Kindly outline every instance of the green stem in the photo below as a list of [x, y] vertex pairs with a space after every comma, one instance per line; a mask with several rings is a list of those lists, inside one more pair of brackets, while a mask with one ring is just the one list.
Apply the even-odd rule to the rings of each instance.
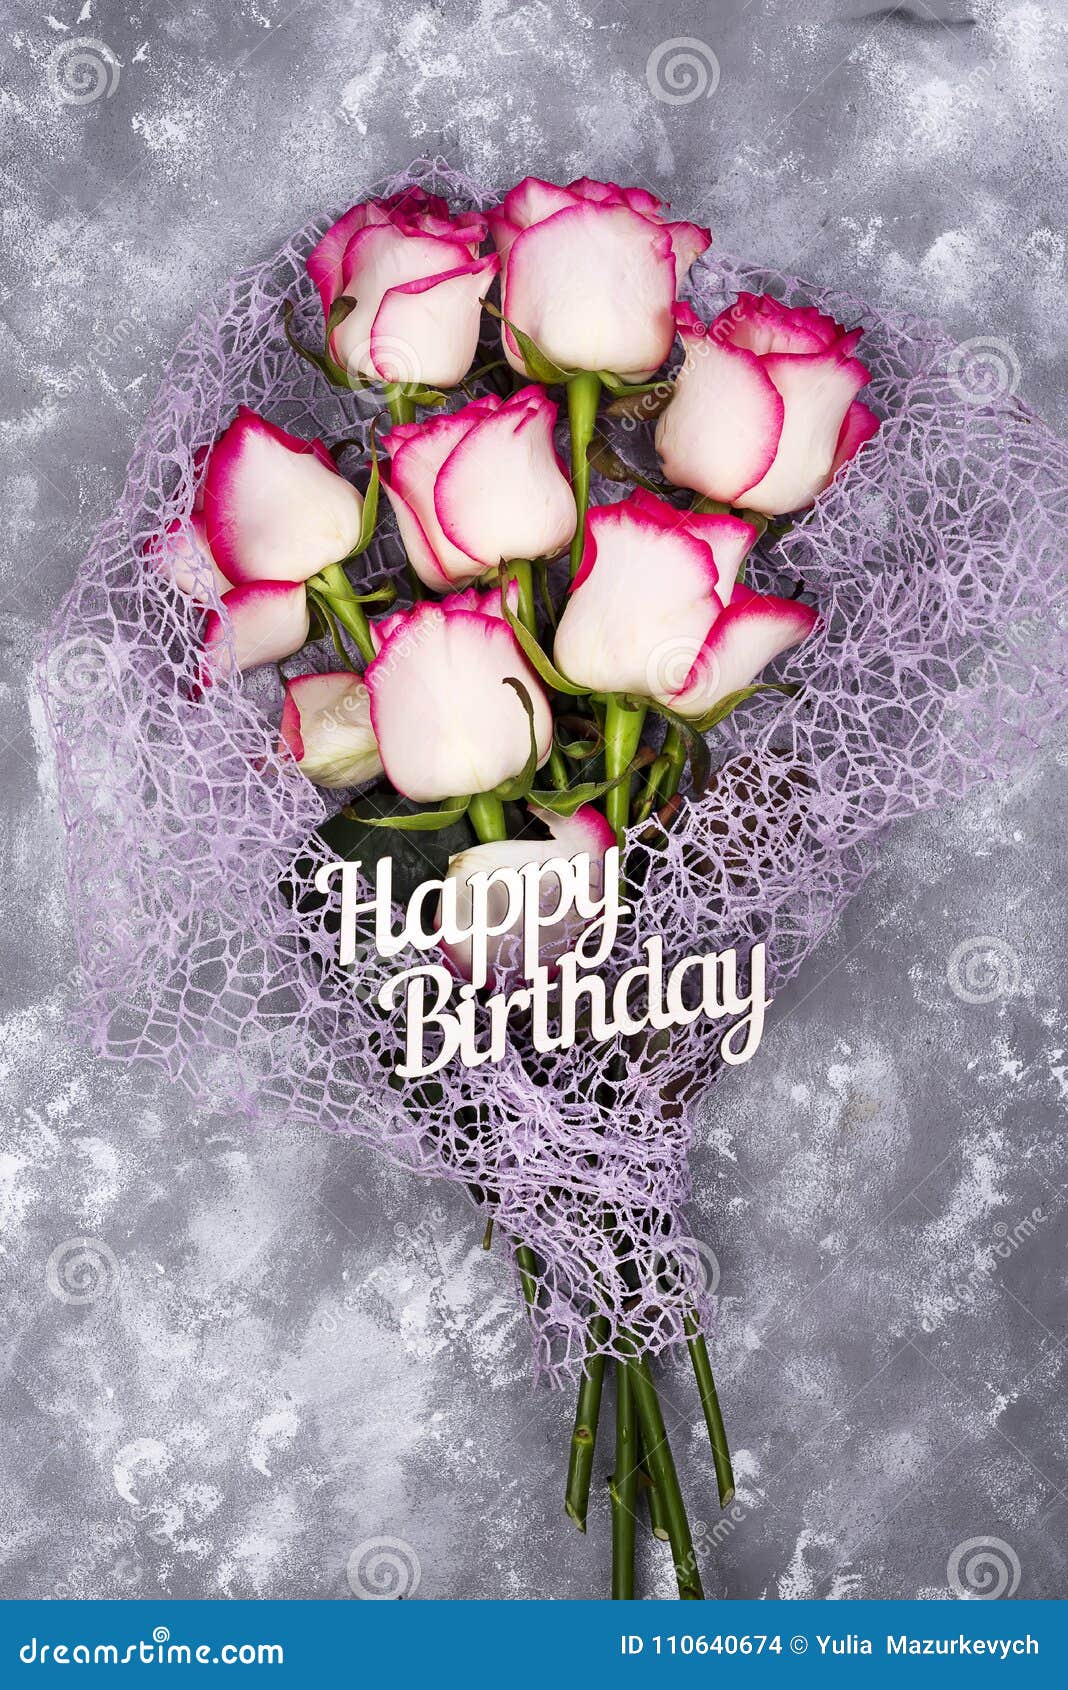
[[586, 515], [589, 503], [590, 467], [587, 452], [593, 436], [601, 390], [600, 377], [594, 372], [579, 372], [567, 384], [567, 401], [571, 440], [572, 485], [578, 514], [577, 528], [570, 548], [570, 567], [572, 578], [577, 573], [584, 547]]
[[639, 1488], [645, 1499], [649, 1514], [650, 1526], [653, 1536], [660, 1541], [669, 1542], [669, 1535], [658, 1489], [648, 1472], [640, 1432], [637, 1441], [639, 1465]]
[[515, 1248], [515, 1259], [519, 1272], [524, 1298], [529, 1307], [537, 1303], [538, 1294], [537, 1275], [537, 1261], [533, 1250], [527, 1245], [517, 1244]]
[[724, 1424], [706, 1344], [695, 1316], [688, 1315], [684, 1322], [688, 1346], [708, 1431], [716, 1474], [721, 1508], [726, 1509], [735, 1497], [735, 1483]]
[[559, 791], [565, 791], [569, 785], [569, 774], [564, 756], [559, 747], [554, 744], [548, 762], [548, 771], [554, 788]]
[[680, 1599], [703, 1599], [703, 1592], [687, 1516], [656, 1390], [645, 1358], [635, 1355], [626, 1364], [631, 1374], [638, 1419], [647, 1463], [652, 1479], [658, 1490], [671, 1545]]
[[686, 747], [679, 729], [669, 725], [661, 753], [668, 761], [669, 766], [660, 783], [660, 791], [665, 801], [676, 795], [686, 765]]
[[584, 1373], [579, 1390], [574, 1427], [572, 1435], [565, 1498], [565, 1511], [581, 1531], [585, 1533], [594, 1454], [604, 1375], [605, 1357], [601, 1348], [607, 1341], [609, 1334], [609, 1320], [603, 1316], [595, 1316], [590, 1322]]
[[376, 655], [366, 612], [357, 600], [347, 576], [340, 563], [334, 563], [321, 570], [313, 580], [315, 586], [326, 600], [330, 611], [351, 635], [365, 662], [370, 663]]
[[507, 839], [507, 829], [502, 801], [491, 793], [481, 793], [473, 796], [470, 800], [468, 811], [468, 817], [480, 841], [486, 843]]
[[415, 420], [416, 411], [414, 402], [402, 388], [392, 387], [386, 393], [387, 405], [391, 421], [394, 426], [410, 423]]
[[646, 713], [644, 704], [627, 710], [614, 695], [608, 695], [604, 726], [605, 777], [609, 781], [618, 781], [605, 793], [605, 809], [606, 817], [621, 843], [629, 820], [630, 802], [630, 779], [628, 771], [638, 748]]
[[482, 1249], [487, 1252], [491, 1249], [492, 1245], [494, 1226], [494, 1216], [491, 1214], [487, 1221], [482, 1242]]
[[528, 560], [519, 559], [510, 561], [507, 566], [509, 575], [516, 581], [518, 588], [518, 600], [517, 613], [519, 621], [532, 633], [536, 633], [536, 612], [535, 607], [532, 563]]
[[624, 1362], [616, 1368], [616, 1425], [615, 1470], [611, 1488], [612, 1514], [612, 1599], [634, 1599], [634, 1561], [638, 1471], [637, 1464], [636, 1430], [632, 1381], [629, 1368]]

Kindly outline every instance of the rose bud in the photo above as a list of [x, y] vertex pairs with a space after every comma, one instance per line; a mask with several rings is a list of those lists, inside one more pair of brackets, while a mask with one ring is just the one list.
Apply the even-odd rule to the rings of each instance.
[[854, 396], [870, 380], [868, 369], [852, 355], [863, 330], [849, 331], [813, 308], [788, 308], [771, 297], [743, 294], [706, 329], [687, 307], [679, 311], [679, 333], [686, 353], [672, 396], [656, 427], [656, 448], [668, 479], [712, 499], [748, 508], [769, 516], [795, 511], [811, 503], [838, 471], [878, 429], [878, 418]]
[[340, 473], [320, 440], [308, 441], [287, 433], [243, 406], [210, 450], [204, 484], [204, 526], [210, 551], [224, 575], [238, 586], [257, 581], [302, 581], [350, 555], [360, 538], [363, 504], [361, 494]]
[[[456, 882], [456, 927], [471, 929], [473, 906], [470, 876], [500, 868], [520, 869], [529, 864], [546, 865], [551, 859], [571, 859], [585, 853], [590, 858], [589, 893], [596, 899], [604, 892], [604, 855], [616, 842], [615, 833], [602, 813], [587, 804], [567, 818], [529, 806], [531, 812], [550, 829], [550, 840], [505, 840], [479, 844], [450, 858], [445, 880]], [[504, 931], [486, 933], [486, 982], [495, 990], [502, 990], [509, 975], [516, 975], [522, 967], [522, 913], [517, 913], [515, 924]], [[571, 904], [556, 922], [547, 921], [540, 932], [538, 963], [552, 970], [560, 957], [573, 949], [586, 923]], [[452, 945], [442, 939], [439, 946], [459, 977], [470, 982], [473, 976], [471, 939]], [[489, 889], [486, 927], [500, 929], [508, 913], [507, 890], [498, 884]], [[561, 906], [561, 887], [559, 874], [543, 874], [539, 883], [542, 891], [541, 911], [547, 917]]]
[[475, 400], [454, 413], [417, 424], [395, 426], [384, 439], [391, 461], [384, 483], [409, 558], [421, 580], [439, 592], [495, 571], [502, 561], [556, 556], [568, 546], [576, 528], [576, 503], [552, 442], [557, 409], [541, 387], [529, 386], [503, 401], [493, 395]]
[[386, 198], [354, 206], [330, 228], [308, 257], [307, 269], [319, 292], [326, 321], [336, 300], [344, 295], [356, 304], [329, 336], [329, 352], [350, 375], [372, 381], [452, 387], [459, 383], [473, 362], [480, 329], [482, 300], [499, 267], [496, 256], [477, 257], [486, 233], [486, 220], [474, 211], [451, 216], [445, 201], [416, 187]]
[[180, 592], [197, 603], [210, 603], [210, 585], [213, 581], [220, 596], [228, 592], [233, 584], [221, 571], [208, 544], [202, 508], [195, 505], [187, 520], [175, 519], [162, 533], [149, 539], [144, 545], [142, 555], [151, 564]]
[[[565, 188], [529, 177], [512, 190], [487, 219], [502, 262], [502, 312], [507, 321], [531, 337], [540, 350], [564, 370], [607, 371], [628, 381], [645, 381], [670, 353], [675, 331], [674, 312], [678, 291], [693, 262], [711, 244], [709, 231], [688, 222], [666, 222], [661, 202], [648, 192], [580, 178]], [[502, 327], [505, 356], [514, 368], [528, 374], [511, 329]]]
[[422, 802], [489, 792], [522, 772], [530, 756], [530, 729], [524, 703], [508, 679], [520, 681], [532, 705], [539, 766], [548, 758], [552, 742], [552, 719], [544, 688], [501, 615], [500, 592], [480, 595], [472, 590], [437, 603], [421, 602], [408, 612], [398, 612], [371, 626], [379, 650], [364, 676], [370, 696], [371, 718], [386, 775], [397, 791]]
[[590, 511], [584, 555], [556, 633], [553, 661], [568, 678], [597, 692], [630, 694], [655, 700], [686, 717], [699, 718], [727, 695], [752, 682], [767, 663], [810, 633], [817, 619], [815, 610], [797, 601], [757, 594], [735, 583], [740, 564], [756, 537], [756, 528], [734, 516], [679, 511], [642, 490], [621, 502]]
[[347, 671], [306, 675], [287, 681], [280, 727], [279, 755], [285, 750], [308, 779], [319, 786], [332, 789], [361, 786], [383, 772], [370, 719], [369, 696], [361, 677]]
[[222, 597], [222, 614], [210, 610], [205, 620], [202, 640], [204, 661], [202, 683], [270, 662], [277, 662], [299, 650], [308, 641], [309, 615], [306, 592], [303, 582], [265, 580], [236, 587]]

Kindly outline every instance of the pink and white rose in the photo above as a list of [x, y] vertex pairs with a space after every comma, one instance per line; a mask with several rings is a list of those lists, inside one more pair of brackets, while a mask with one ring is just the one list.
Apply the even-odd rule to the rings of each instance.
[[280, 726], [279, 754], [286, 753], [311, 782], [327, 789], [361, 786], [383, 772], [370, 717], [370, 702], [367, 687], [360, 677], [348, 671], [301, 675], [287, 682]]
[[295, 437], [243, 406], [210, 450], [204, 482], [203, 507], [204, 536], [212, 557], [225, 578], [238, 586], [260, 581], [301, 582], [353, 552], [361, 534], [363, 496], [340, 474], [323, 442]]
[[706, 328], [686, 306], [677, 313], [685, 356], [672, 396], [656, 427], [656, 447], [668, 479], [705, 496], [771, 516], [791, 512], [810, 504], [880, 425], [874, 414], [854, 396], [870, 379], [868, 370], [853, 354], [863, 330], [848, 330], [814, 308], [788, 308], [769, 296], [743, 294]]
[[553, 661], [571, 680], [598, 692], [631, 694], [655, 700], [687, 718], [698, 718], [733, 692], [753, 681], [771, 660], [812, 632], [817, 612], [800, 602], [752, 592], [735, 581], [741, 564], [756, 537], [756, 528], [736, 516], [680, 511], [642, 490], [621, 502], [596, 508], [589, 513], [585, 551], [556, 633]]
[[355, 306], [330, 334], [330, 354], [352, 376], [372, 381], [452, 387], [461, 381], [473, 362], [479, 336], [482, 301], [499, 267], [496, 255], [478, 256], [486, 231], [486, 220], [473, 210], [452, 217], [444, 200], [414, 187], [392, 196], [355, 205], [333, 224], [308, 257], [307, 270], [319, 291], [325, 319], [340, 296], [356, 300]]
[[448, 596], [441, 604], [425, 601], [371, 624], [378, 654], [365, 673], [372, 723], [386, 775], [396, 790], [419, 802], [432, 802], [491, 791], [523, 771], [530, 753], [530, 728], [523, 702], [507, 679], [517, 679], [532, 701], [539, 766], [550, 754], [553, 728], [549, 703], [542, 685], [502, 616], [499, 590], [482, 595], [471, 589]]
[[[663, 204], [647, 191], [581, 178], [563, 188], [530, 176], [510, 191], [498, 208], [488, 214], [489, 228], [501, 258], [502, 313], [562, 369], [610, 372], [628, 381], [645, 381], [668, 357], [675, 333], [674, 310], [679, 290], [693, 262], [711, 244], [709, 231], [692, 223], [666, 221]], [[504, 353], [514, 369], [527, 373], [514, 335], [503, 327]]]
[[569, 546], [577, 521], [574, 497], [552, 441], [558, 409], [541, 387], [529, 386], [505, 400], [493, 396], [477, 399], [453, 414], [393, 428], [384, 439], [392, 462], [382, 482], [395, 512], [406, 552], [421, 580], [439, 592], [495, 571], [502, 561], [555, 556]]
[[[561, 906], [561, 880], [546, 866], [555, 859], [569, 860], [582, 855], [589, 856], [589, 892], [594, 899], [603, 893], [605, 853], [617, 843], [614, 831], [600, 811], [587, 804], [567, 818], [531, 806], [532, 813], [547, 826], [551, 837], [544, 841], [524, 839], [479, 844], [450, 858], [445, 879], [455, 883], [457, 927], [472, 927], [473, 896], [470, 877], [500, 869], [518, 870], [533, 863], [540, 866], [541, 913], [545, 921], [538, 948], [538, 963], [550, 970], [578, 942], [586, 922], [570, 903], [557, 921], [549, 919]], [[487, 898], [486, 981], [494, 991], [502, 989], [521, 964], [521, 913], [509, 924], [508, 893], [503, 885], [490, 885]], [[451, 944], [442, 939], [440, 946], [459, 978], [473, 979], [473, 948], [471, 939]]]

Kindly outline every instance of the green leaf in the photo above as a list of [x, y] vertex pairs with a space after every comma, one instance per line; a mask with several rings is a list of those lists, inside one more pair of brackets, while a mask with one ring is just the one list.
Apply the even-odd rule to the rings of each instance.
[[353, 296], [340, 295], [332, 303], [326, 319], [326, 335], [328, 343], [335, 330], [342, 324], [356, 307], [357, 301]]
[[[313, 837], [311, 853], [297, 860], [294, 871], [303, 880], [323, 857], [323, 846], [334, 860], [359, 861], [365, 874], [373, 881], [378, 861], [385, 856], [392, 860], [393, 893], [397, 902], [405, 903], [424, 881], [444, 878], [451, 857], [471, 847], [475, 837], [465, 819], [434, 833], [409, 833], [396, 824], [415, 811], [413, 802], [383, 787], [360, 795], [359, 804], [363, 817], [358, 819], [349, 806], [324, 822]], [[331, 899], [311, 888], [305, 890], [300, 907], [309, 914], [323, 908]], [[293, 902], [296, 882], [291, 877], [282, 881], [282, 889]], [[340, 917], [335, 910], [326, 918], [329, 929], [336, 932]]]
[[366, 550], [373, 538], [377, 516], [380, 486], [380, 475], [375, 436], [377, 417], [369, 429], [368, 444], [371, 460], [371, 472], [367, 490], [364, 496], [360, 534], [352, 556], [357, 556]]
[[588, 697], [588, 689], [578, 686], [558, 671], [543, 650], [535, 637], [518, 619], [506, 602], [507, 587], [510, 579], [508, 565], [503, 565], [501, 572], [501, 598], [503, 615], [525, 654], [541, 678], [556, 691], [574, 697]]
[[503, 684], [512, 688], [519, 697], [527, 717], [530, 743], [529, 753], [525, 765], [518, 775], [500, 784], [495, 790], [495, 796], [507, 802], [516, 801], [526, 797], [531, 787], [537, 770], [539, 756], [533, 704], [528, 689], [515, 677], [504, 677]]
[[704, 733], [725, 719], [741, 704], [758, 693], [765, 691], [775, 691], [788, 697], [796, 696], [801, 689], [796, 685], [786, 683], [756, 682], [733, 692], [727, 695], [701, 717], [692, 719], [692, 727], [700, 733]]
[[578, 783], [562, 791], [554, 789], [529, 791], [528, 803], [564, 816], [570, 816], [582, 805], [594, 802], [629, 779], [633, 774], [653, 761], [656, 755], [649, 747], [642, 747], [625, 771], [615, 779], [608, 781]]
[[359, 673], [349, 656], [341, 638], [337, 622], [326, 598], [319, 595], [309, 584], [306, 588], [308, 597], [333, 644], [338, 657], [350, 672]]
[[546, 385], [565, 384], [578, 372], [567, 370], [556, 363], [538, 347], [535, 341], [507, 319], [499, 309], [487, 300], [483, 300], [483, 305], [489, 314], [508, 328], [517, 342], [521, 356], [531, 379]]
[[670, 490], [665, 483], [652, 480], [633, 469], [610, 447], [603, 437], [596, 434], [587, 449], [587, 457], [592, 469], [605, 478], [617, 483], [637, 485], [663, 498]]
[[711, 761], [709, 751], [701, 732], [695, 723], [651, 698], [648, 702], [648, 708], [668, 722], [681, 734], [687, 745], [695, 796], [699, 796], [704, 793], [711, 775]]
[[606, 408], [606, 414], [611, 417], [634, 418], [641, 420], [651, 420], [660, 415], [669, 403], [674, 391], [673, 383], [664, 378], [649, 383], [627, 386], [614, 377], [603, 373], [601, 378], [612, 397]]
[[422, 833], [437, 832], [456, 825], [467, 813], [470, 800], [464, 799], [451, 806], [447, 801], [439, 809], [430, 811], [416, 811], [383, 819], [359, 814], [350, 807], [346, 807], [341, 813], [369, 828], [386, 829]]

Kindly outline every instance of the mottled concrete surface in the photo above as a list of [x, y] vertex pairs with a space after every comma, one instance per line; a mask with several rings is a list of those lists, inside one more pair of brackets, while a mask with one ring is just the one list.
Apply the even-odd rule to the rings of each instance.
[[[524, 1335], [497, 1260], [483, 1256], [458, 1193], [409, 1182], [362, 1150], [285, 1129], [253, 1138], [225, 1120], [198, 1118], [154, 1076], [112, 1071], [89, 1057], [68, 1028], [69, 943], [48, 757], [26, 699], [30, 656], [96, 525], [109, 509], [166, 353], [204, 295], [308, 218], [421, 152], [442, 152], [483, 180], [590, 173], [648, 185], [712, 226], [717, 244], [942, 316], [958, 340], [991, 337], [1024, 398], [1064, 426], [1064, 9], [1054, 0], [953, 0], [876, 8], [869, 0], [670, 5], [498, 0], [104, 4], [5, 7], [2, 476], [5, 843], [3, 958], [2, 1311], [0, 1593], [14, 1595], [351, 1596], [355, 1546], [395, 1538], [421, 1598], [576, 1596], [604, 1587], [608, 1553], [605, 1499], [582, 1540], [559, 1507], [567, 1403], [530, 1392]], [[717, 1089], [694, 1150], [699, 1230], [719, 1257], [721, 1320], [717, 1350], [742, 1506], [717, 1532], [691, 1386], [680, 1369], [670, 1412], [705, 1536], [705, 1582], [711, 1595], [881, 1597], [943, 1594], [968, 1573], [961, 1545], [987, 1539], [1006, 1594], [1063, 1594], [1065, 1487], [1062, 1108], [1067, 1081], [1057, 991], [1066, 944], [1059, 898], [1065, 828], [1063, 767], [1054, 751], [1035, 773], [898, 831], [873, 882], [774, 1013], [760, 1058]], [[653, 87], [660, 44], [687, 37], [698, 84]], [[646, 1590], [671, 1594], [666, 1555], [647, 1546]], [[79, 1278], [69, 1241], [85, 1238], [94, 1270]]]

